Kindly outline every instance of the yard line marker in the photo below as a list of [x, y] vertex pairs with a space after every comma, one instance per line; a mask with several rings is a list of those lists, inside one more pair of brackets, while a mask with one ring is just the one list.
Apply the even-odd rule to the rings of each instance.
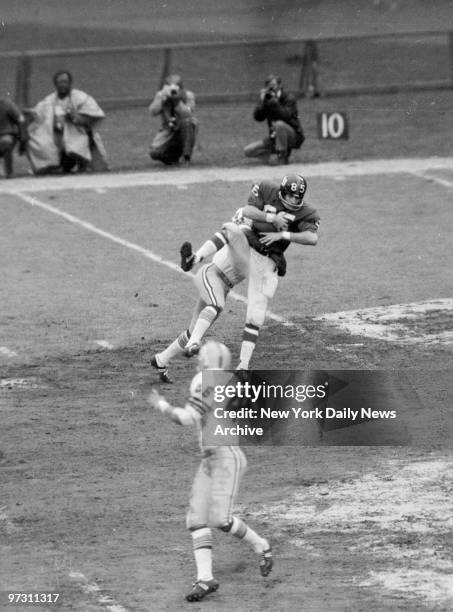
[[429, 182], [434, 182], [439, 184], [447, 188], [452, 189], [453, 187], [453, 181], [451, 181], [444, 179], [440, 177], [433, 176], [421, 171], [419, 172], [412, 172], [413, 175], [423, 179]]
[[16, 357], [17, 355], [17, 353], [11, 350], [4, 346], [0, 346], [0, 354], [4, 355], [8, 357]]
[[453, 157], [409, 158], [366, 160], [355, 160], [340, 162], [326, 162], [310, 164], [299, 162], [283, 167], [262, 165], [226, 168], [225, 167], [197, 168], [139, 172], [94, 174], [40, 177], [29, 177], [17, 178], [0, 183], [0, 193], [43, 192], [66, 190], [89, 190], [164, 185], [171, 185], [177, 188], [186, 185], [219, 181], [236, 182], [253, 182], [263, 176], [270, 180], [280, 179], [284, 173], [301, 172], [307, 177], [329, 177], [334, 179], [338, 177], [426, 172], [432, 170], [453, 170]]
[[[178, 273], [188, 276], [194, 276], [182, 271], [179, 265], [167, 260], [151, 251], [145, 248], [99, 228], [91, 223], [83, 220], [73, 215], [29, 195], [21, 192], [15, 192], [15, 196], [32, 205], [40, 208], [46, 211], [61, 217], [70, 222], [124, 247], [128, 248], [139, 253], [145, 257], [170, 269]], [[285, 326], [294, 328], [305, 334], [305, 328], [271, 311], [267, 311], [267, 317]], [[244, 296], [232, 291], [228, 294], [237, 301], [247, 303], [247, 299]]]
[[110, 595], [103, 593], [101, 587], [95, 582], [89, 582], [82, 572], [75, 571], [71, 571], [68, 576], [76, 582], [84, 593], [91, 596], [95, 596], [99, 594], [96, 601], [100, 604], [103, 605], [105, 610], [109, 612], [128, 612], [126, 608], [116, 602]]

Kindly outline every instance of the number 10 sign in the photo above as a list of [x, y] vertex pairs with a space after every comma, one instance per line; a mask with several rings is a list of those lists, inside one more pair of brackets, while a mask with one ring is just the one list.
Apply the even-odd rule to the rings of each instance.
[[336, 112], [327, 113], [327, 112], [317, 113], [318, 138], [323, 139], [348, 139], [349, 136], [348, 131], [348, 124], [346, 115], [344, 113]]

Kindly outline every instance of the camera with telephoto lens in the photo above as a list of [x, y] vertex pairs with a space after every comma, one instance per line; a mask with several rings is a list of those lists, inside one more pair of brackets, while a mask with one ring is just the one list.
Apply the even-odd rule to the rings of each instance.
[[172, 96], [177, 96], [179, 93], [179, 87], [176, 85], [171, 85], [169, 88], [169, 94]]

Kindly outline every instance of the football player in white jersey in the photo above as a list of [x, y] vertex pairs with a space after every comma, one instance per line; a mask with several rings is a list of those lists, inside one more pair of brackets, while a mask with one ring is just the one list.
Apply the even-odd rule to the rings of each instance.
[[227, 445], [211, 445], [206, 431], [210, 417], [212, 423], [214, 403], [214, 385], [223, 381], [226, 385], [233, 375], [226, 371], [230, 366], [231, 358], [230, 352], [226, 346], [216, 341], [207, 341], [200, 349], [198, 356], [198, 372], [193, 379], [190, 386], [190, 396], [184, 407], [171, 406], [156, 389], [152, 390], [148, 400], [151, 406], [164, 414], [177, 424], [196, 426], [199, 432], [202, 459], [193, 483], [186, 524], [192, 535], [194, 556], [197, 570], [197, 578], [186, 598], [190, 602], [199, 601], [219, 588], [219, 583], [214, 577], [212, 569], [212, 528], [217, 528], [247, 542], [258, 556], [260, 573], [264, 577], [268, 576], [273, 566], [272, 549], [267, 539], [261, 537], [242, 520], [232, 513], [240, 482], [246, 467], [246, 459], [236, 440]]
[[[226, 298], [230, 289], [244, 280], [248, 274], [249, 256], [249, 246], [245, 235], [236, 222], [228, 222], [223, 225], [222, 229], [218, 232], [200, 248], [196, 263], [201, 263], [213, 255], [212, 260], [199, 268], [194, 278], [194, 282], [199, 294], [188, 329], [181, 332], [175, 340], [166, 348], [152, 357], [151, 365], [159, 371], [161, 381], [167, 383], [171, 382], [168, 370], [168, 364], [176, 355], [185, 353], [189, 357], [197, 354], [203, 337], [219, 316], [225, 306]], [[181, 267], [187, 271], [193, 267], [193, 258], [190, 245], [186, 242], [181, 249]], [[190, 250], [190, 267], [185, 263], [187, 259], [187, 245]], [[206, 257], [202, 254], [207, 248], [210, 252], [210, 256]]]

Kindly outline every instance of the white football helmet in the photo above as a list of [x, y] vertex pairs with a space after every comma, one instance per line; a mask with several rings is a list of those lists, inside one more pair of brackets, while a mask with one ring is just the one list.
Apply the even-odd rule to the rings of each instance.
[[199, 368], [200, 370], [209, 369], [220, 369], [225, 370], [229, 368], [231, 363], [231, 354], [229, 349], [224, 344], [214, 340], [210, 340], [201, 346], [198, 356]]

